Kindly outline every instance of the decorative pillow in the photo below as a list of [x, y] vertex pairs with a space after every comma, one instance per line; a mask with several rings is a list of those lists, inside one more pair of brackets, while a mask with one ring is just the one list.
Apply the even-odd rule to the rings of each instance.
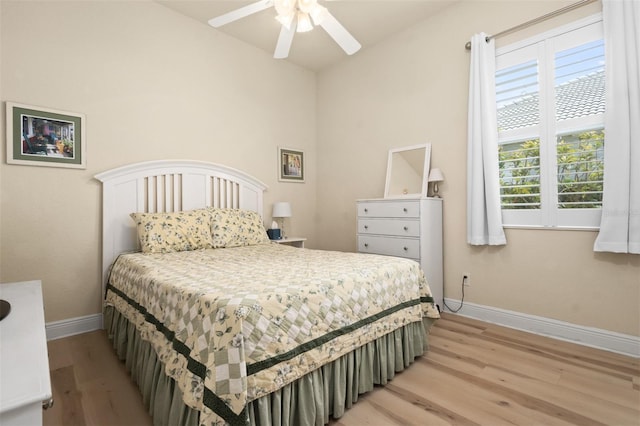
[[171, 213], [132, 213], [131, 216], [136, 223], [141, 248], [143, 253], [164, 253], [202, 249], [213, 248], [213, 243], [211, 233], [211, 214], [206, 208], [196, 210]]
[[209, 208], [212, 215], [212, 224], [213, 244], [214, 248], [226, 248], [266, 243], [270, 242], [260, 216], [257, 212], [247, 210], [235, 209], [231, 209]]

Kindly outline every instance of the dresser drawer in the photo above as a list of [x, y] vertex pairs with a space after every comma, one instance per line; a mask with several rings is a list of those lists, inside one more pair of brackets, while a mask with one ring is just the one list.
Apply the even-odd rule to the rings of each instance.
[[363, 234], [374, 234], [398, 236], [419, 237], [420, 233], [420, 227], [418, 219], [380, 219], [358, 218], [358, 233]]
[[358, 251], [362, 253], [380, 254], [401, 257], [416, 259], [420, 259], [420, 239], [387, 237], [366, 235], [358, 235]]
[[359, 217], [378, 217], [401, 218], [418, 218], [420, 215], [420, 205], [418, 200], [408, 200], [406, 201], [394, 201], [390, 202], [386, 201], [372, 202], [359, 202], [357, 206], [358, 214]]

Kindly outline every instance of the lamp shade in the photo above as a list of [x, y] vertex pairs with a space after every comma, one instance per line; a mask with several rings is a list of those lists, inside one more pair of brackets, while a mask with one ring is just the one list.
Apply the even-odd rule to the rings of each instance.
[[291, 206], [289, 202], [277, 202], [273, 204], [272, 217], [277, 218], [284, 218], [291, 217], [292, 213]]
[[309, 14], [299, 11], [297, 15], [297, 24], [296, 31], [299, 32], [308, 32], [312, 30], [313, 29], [313, 25], [310, 18]]
[[429, 182], [441, 182], [444, 180], [444, 176], [439, 168], [435, 168], [430, 171], [428, 179]]

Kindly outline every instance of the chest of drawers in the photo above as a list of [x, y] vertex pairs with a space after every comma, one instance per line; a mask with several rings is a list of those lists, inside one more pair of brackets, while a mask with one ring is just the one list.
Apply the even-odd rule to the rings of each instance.
[[421, 198], [417, 199], [365, 199], [357, 201], [357, 243], [359, 252], [395, 256], [416, 260], [421, 265], [438, 306], [443, 308], [443, 268], [442, 245], [442, 198]]

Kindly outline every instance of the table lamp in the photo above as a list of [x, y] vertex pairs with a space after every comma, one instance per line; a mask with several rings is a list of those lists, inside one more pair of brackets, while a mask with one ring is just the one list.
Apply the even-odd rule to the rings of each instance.
[[428, 182], [433, 182], [433, 195], [431, 195], [435, 198], [440, 198], [438, 184], [438, 182], [442, 182], [444, 179], [443, 175], [440, 169], [439, 168], [435, 168], [430, 171], [428, 178]]
[[275, 219], [279, 219], [280, 227], [283, 240], [287, 238], [284, 230], [284, 218], [291, 218], [292, 214], [291, 206], [289, 202], [277, 202], [273, 204], [272, 217]]

